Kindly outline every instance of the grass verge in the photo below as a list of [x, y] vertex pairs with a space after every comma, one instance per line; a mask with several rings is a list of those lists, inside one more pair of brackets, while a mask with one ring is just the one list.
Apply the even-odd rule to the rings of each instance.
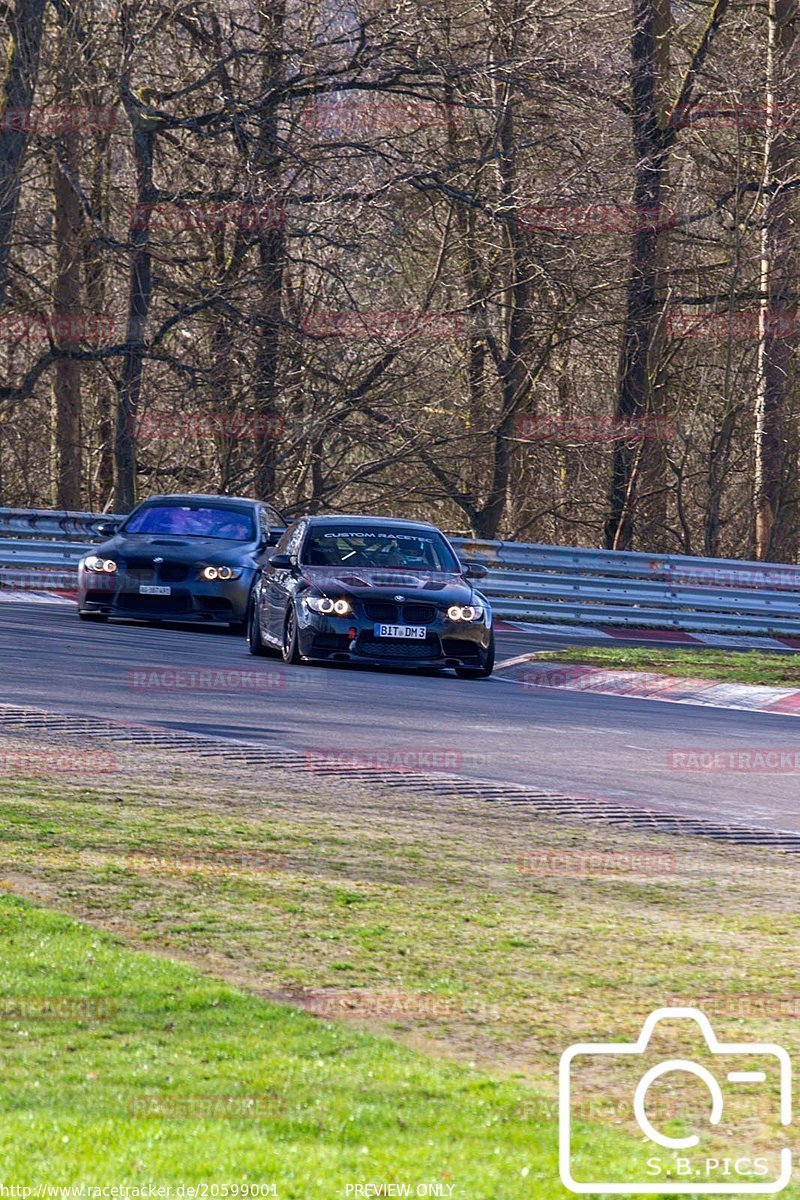
[[800, 688], [800, 655], [767, 654], [759, 651], [735, 652], [694, 649], [664, 649], [604, 647], [575, 647], [537, 653], [535, 662], [556, 661], [609, 669], [645, 671], [667, 675], [754, 684]]
[[[7, 1179], [116, 1182], [119, 1178], [275, 1182], [282, 1197], [334, 1197], [353, 1182], [435, 1182], [461, 1200], [566, 1196], [557, 1181], [556, 1081], [559, 1055], [573, 1041], [632, 1040], [649, 1012], [671, 1002], [698, 1005], [725, 1040], [773, 1040], [796, 1052], [799, 999], [794, 958], [800, 885], [793, 862], [773, 853], [547, 821], [523, 808], [413, 795], [388, 799], [365, 786], [263, 771], [241, 775], [177, 755], [120, 751], [115, 774], [93, 779], [28, 777], [0, 782], [3, 973], [3, 1152]], [[615, 1170], [636, 1153], [635, 1128], [626, 1117], [630, 1089], [625, 1081], [590, 1085], [584, 1124]], [[255, 1119], [165, 1116], [162, 1096], [278, 1096], [279, 1110]], [[60, 1022], [13, 997], [113, 997], [117, 1006], [108, 1019]], [[737, 1136], [761, 1151], [775, 1132], [756, 1101]], [[20, 745], [26, 764], [53, 760], [41, 744]], [[131, 1112], [131, 1101], [143, 1096], [162, 1106], [151, 1118]], [[41, 904], [89, 924], [39, 909]], [[680, 1048], [676, 1031], [664, 1050]], [[763, 1099], [774, 1106], [773, 1080]]]

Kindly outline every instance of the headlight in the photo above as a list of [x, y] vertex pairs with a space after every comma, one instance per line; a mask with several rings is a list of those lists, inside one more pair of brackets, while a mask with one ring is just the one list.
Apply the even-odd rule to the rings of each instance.
[[225, 581], [238, 578], [242, 575], [242, 568], [232, 568], [228, 566], [206, 566], [200, 573], [200, 578], [207, 581], [214, 581], [218, 580]]
[[352, 608], [349, 602], [345, 599], [341, 598], [334, 600], [328, 597], [323, 597], [307, 596], [305, 599], [306, 606], [312, 611], [325, 615], [330, 615], [345, 616], [352, 612]]
[[455, 621], [471, 622], [481, 620], [484, 614], [483, 608], [479, 606], [468, 605], [464, 606], [459, 606], [455, 605], [447, 609], [447, 616], [450, 620]]
[[105, 560], [91, 554], [84, 561], [84, 565], [87, 570], [94, 573], [99, 573], [114, 574], [117, 570], [117, 564], [114, 560], [106, 559]]

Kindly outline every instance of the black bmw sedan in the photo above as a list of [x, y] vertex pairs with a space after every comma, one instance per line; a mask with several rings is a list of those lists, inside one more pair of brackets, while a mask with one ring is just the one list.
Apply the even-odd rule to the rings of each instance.
[[453, 668], [461, 678], [486, 678], [492, 673], [495, 653], [491, 611], [486, 599], [471, 582], [487, 574], [480, 564], [461, 564], [447, 538], [433, 525], [391, 519], [354, 516], [316, 516], [298, 520], [287, 529], [256, 584], [248, 628], [249, 651], [255, 655], [280, 653], [286, 662], [333, 661], [426, 668]]
[[286, 527], [279, 513], [268, 504], [245, 498], [207, 495], [157, 495], [139, 504], [117, 528], [111, 521], [106, 531], [114, 536], [95, 548], [79, 563], [78, 608], [80, 619], [96, 621], [116, 617], [162, 621], [223, 623], [245, 629], [254, 581]]

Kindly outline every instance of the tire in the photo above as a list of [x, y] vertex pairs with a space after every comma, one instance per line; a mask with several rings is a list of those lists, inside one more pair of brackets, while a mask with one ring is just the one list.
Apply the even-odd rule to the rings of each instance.
[[288, 664], [299, 664], [302, 660], [299, 648], [297, 625], [294, 607], [290, 602], [285, 619], [282, 652], [283, 661]]
[[248, 616], [246, 626], [246, 635], [250, 655], [266, 657], [270, 656], [271, 652], [264, 642], [261, 633], [256, 613], [256, 607], [253, 596], [248, 606]]
[[466, 679], [482, 679], [490, 677], [493, 671], [495, 663], [495, 643], [493, 633], [487, 653], [486, 659], [482, 667], [478, 668], [459, 667], [455, 668], [455, 673], [459, 678]]
[[108, 619], [107, 615], [99, 613], [80, 611], [79, 609], [78, 616], [80, 620], [89, 622], [102, 623], [107, 621]]

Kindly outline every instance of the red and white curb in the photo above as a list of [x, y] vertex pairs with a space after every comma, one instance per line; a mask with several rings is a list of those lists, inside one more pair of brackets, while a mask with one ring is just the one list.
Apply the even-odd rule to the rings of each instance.
[[603, 626], [594, 627], [497, 620], [494, 627], [499, 631], [532, 633], [531, 634], [573, 639], [610, 640], [633, 640], [640, 642], [703, 645], [714, 648], [775, 650], [800, 649], [800, 638], [788, 636], [775, 637], [738, 634], [690, 633], [673, 630], [658, 630], [642, 628], [623, 628]]
[[51, 591], [19, 590], [8, 588], [0, 588], [0, 602], [25, 602], [42, 604], [73, 605], [77, 602], [74, 593]]
[[703, 679], [671, 676], [655, 673], [604, 669], [577, 664], [539, 663], [532, 661], [532, 656], [521, 656], [499, 664], [499, 669], [520, 668], [514, 679], [504, 680], [526, 689], [545, 688], [712, 707], [800, 716], [800, 689], [728, 683]]

